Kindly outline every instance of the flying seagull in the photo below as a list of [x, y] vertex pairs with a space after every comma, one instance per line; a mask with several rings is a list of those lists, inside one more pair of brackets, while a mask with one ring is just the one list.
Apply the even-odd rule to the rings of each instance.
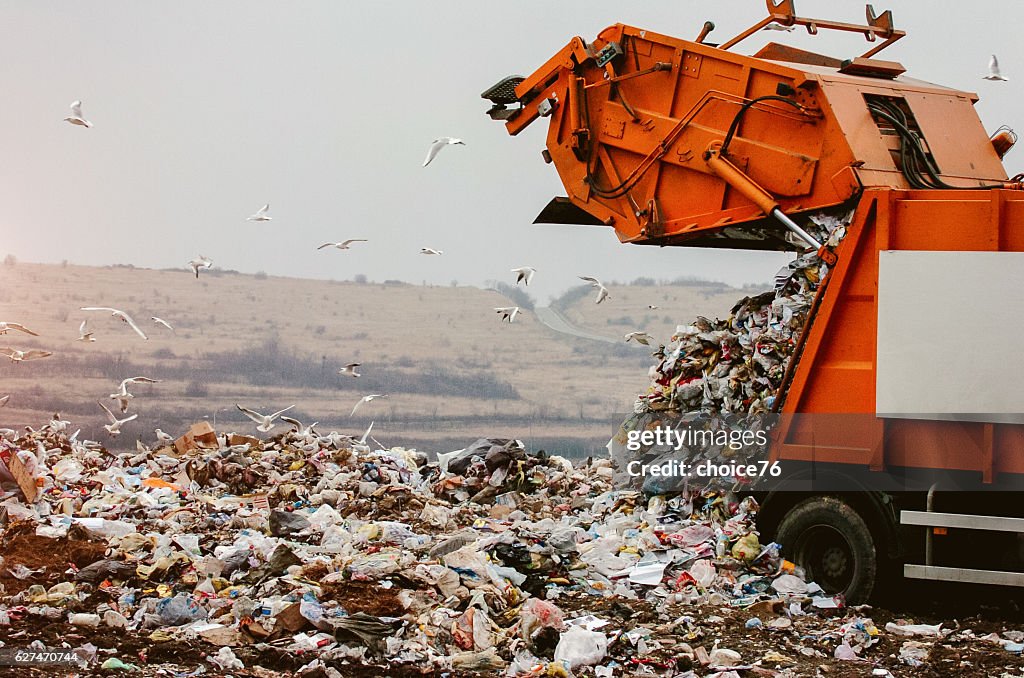
[[515, 317], [520, 311], [520, 307], [495, 307], [494, 310], [503, 317], [500, 320], [512, 323]]
[[9, 394], [2, 397], [0, 397], [0, 407], [1, 407], [5, 406], [8, 402], [10, 398]]
[[648, 309], [655, 310], [661, 308], [657, 305], [648, 304]]
[[336, 248], [340, 250], [344, 250], [351, 249], [350, 244], [357, 242], [366, 242], [369, 240], [363, 239], [350, 239], [339, 242], [327, 242], [317, 248], [319, 250], [330, 247]]
[[79, 310], [88, 311], [107, 311], [111, 313], [111, 316], [120, 318], [120, 320], [131, 327], [139, 336], [145, 340], [148, 338], [145, 333], [139, 328], [128, 314], [120, 310], [108, 307], [83, 307]]
[[269, 415], [262, 414], [236, 404], [236, 408], [257, 424], [257, 431], [266, 432], [275, 427], [273, 420], [285, 412], [293, 408], [295, 404]]
[[52, 351], [34, 350], [22, 351], [7, 347], [0, 347], [0, 355], [6, 356], [13, 362], [20, 362], [44, 358], [52, 355]]
[[161, 325], [171, 331], [174, 331], [174, 328], [166, 321], [158, 317], [151, 317], [155, 324]]
[[624, 338], [627, 343], [631, 340], [634, 340], [643, 345], [649, 345], [649, 342], [654, 338], [645, 332], [635, 331], [626, 334]]
[[512, 272], [517, 274], [516, 284], [525, 281], [525, 285], [528, 286], [536, 272], [535, 268], [528, 266], [525, 266], [511, 269]]
[[140, 383], [159, 383], [159, 380], [155, 380], [150, 378], [140, 376], [126, 379], [121, 382], [118, 391], [109, 395], [109, 398], [119, 401], [120, 410], [123, 414], [127, 411], [129, 402], [134, 396], [128, 392], [127, 388], [129, 384]]
[[88, 319], [82, 321], [79, 328], [79, 332], [80, 336], [76, 341], [95, 342], [96, 340], [93, 332], [87, 331], [87, 327]]
[[368, 437], [369, 437], [375, 422], [371, 420], [371, 423], [367, 429], [361, 437], [358, 442], [361, 444], [365, 445]]
[[196, 278], [199, 279], [199, 269], [210, 269], [212, 265], [213, 261], [204, 255], [199, 255], [199, 257], [192, 260], [188, 264], [194, 273]]
[[347, 375], [352, 377], [357, 378], [361, 376], [355, 369], [360, 366], [360, 363], [351, 363], [338, 370], [339, 374]]
[[775, 23], [771, 23], [764, 27], [762, 30], [774, 31], [791, 32], [795, 30], [795, 26], [786, 26], [779, 24]]
[[267, 213], [269, 209], [269, 204], [266, 204], [260, 208], [254, 215], [247, 217], [247, 221], [258, 221], [256, 222], [268, 221], [272, 219]]
[[466, 145], [461, 139], [445, 136], [434, 140], [429, 148], [427, 156], [423, 163], [423, 167], [426, 167], [437, 156], [441, 149], [448, 145]]
[[7, 321], [0, 321], [0, 335], [7, 334], [9, 330], [17, 330], [35, 336], [39, 336], [37, 333], [29, 329], [20, 323]]
[[587, 282], [598, 290], [598, 294], [595, 303], [599, 304], [610, 296], [607, 289], [597, 278], [589, 276], [579, 276], [580, 279]]
[[116, 437], [121, 433], [120, 428], [122, 425], [137, 418], [138, 414], [134, 414], [126, 418], [120, 420], [102, 403], [98, 403], [103, 410], [107, 413], [111, 423], [107, 425], [104, 425], [104, 427], [112, 437]]
[[421, 254], [430, 255], [442, 255], [443, 251], [427, 247], [423, 247], [420, 251]]
[[982, 78], [984, 79], [994, 81], [1007, 81], [1008, 79], [1002, 75], [996, 54], [992, 54], [988, 65], [989, 73]]
[[72, 114], [63, 120], [75, 125], [83, 126], [90, 129], [93, 126], [91, 122], [83, 117], [81, 106], [81, 101], [77, 100], [70, 104]]
[[354, 415], [357, 409], [364, 403], [369, 403], [375, 399], [388, 397], [385, 395], [374, 394], [364, 396], [357, 402], [350, 413], [350, 417]]
[[285, 416], [281, 416], [281, 420], [295, 427], [296, 431], [295, 432], [301, 437], [310, 437], [311, 435], [315, 435], [314, 428], [319, 422], [314, 422], [308, 426], [304, 426], [299, 420]]

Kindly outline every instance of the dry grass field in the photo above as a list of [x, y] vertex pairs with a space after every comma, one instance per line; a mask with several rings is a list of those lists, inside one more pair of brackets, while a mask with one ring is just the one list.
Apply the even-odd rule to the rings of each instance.
[[[10, 403], [0, 411], [0, 426], [40, 425], [56, 410], [83, 430], [84, 436], [131, 448], [137, 437], [151, 443], [156, 426], [173, 433], [206, 416], [221, 430], [253, 431], [254, 426], [235, 409], [235, 402], [266, 413], [295, 404], [292, 415], [305, 422], [320, 421], [321, 428], [360, 432], [374, 420], [374, 436], [383, 443], [444, 452], [482, 435], [520, 437], [529, 445], [568, 454], [598, 452], [645, 382], [651, 349], [578, 339], [549, 330], [525, 309], [512, 324], [502, 323], [492, 307], [511, 305], [499, 292], [469, 287], [434, 287], [395, 283], [340, 282], [246, 275], [212, 269], [197, 280], [187, 271], [20, 263], [0, 265], [0, 321], [18, 321], [41, 335], [36, 338], [14, 330], [0, 337], [0, 346], [50, 349], [53, 357], [24, 363], [0, 362], [0, 395], [11, 393]], [[665, 341], [675, 325], [697, 314], [725, 314], [741, 292], [693, 286], [613, 287], [610, 301], [595, 307], [590, 294], [568, 307], [569, 318], [595, 332], [614, 337], [641, 328]], [[132, 386], [135, 397], [129, 412], [139, 415], [114, 443], [100, 427], [107, 421], [97, 402], [115, 405], [108, 397], [124, 378], [141, 375], [161, 380], [160, 384]], [[111, 306], [128, 312], [149, 336], [145, 341], [107, 313], [79, 311], [82, 306]], [[357, 400], [370, 392], [390, 396], [362, 406], [353, 418], [348, 415]], [[357, 379], [336, 374], [347, 362], [360, 362], [363, 376]], [[76, 342], [80, 322], [87, 317], [96, 342]], [[161, 317], [176, 327], [173, 333], [153, 323], [151, 316]]]
[[662, 285], [653, 284], [607, 285], [610, 297], [599, 305], [594, 303], [597, 292], [588, 286], [572, 290], [562, 297], [569, 302], [562, 311], [566, 318], [576, 325], [597, 334], [620, 339], [629, 331], [646, 331], [659, 343], [667, 343], [679, 324], [687, 324], [698, 314], [712, 319], [728, 317], [731, 308], [743, 296], [763, 291], [770, 286], [739, 290], [722, 284], [694, 281]]

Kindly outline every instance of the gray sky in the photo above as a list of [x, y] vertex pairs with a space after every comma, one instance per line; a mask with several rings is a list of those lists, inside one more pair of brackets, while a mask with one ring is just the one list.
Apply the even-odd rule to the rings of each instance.
[[[0, 31], [4, 104], [0, 108], [0, 230], [0, 254], [13, 253], [22, 260], [90, 264], [130, 263], [148, 267], [182, 266], [199, 252], [211, 256], [219, 267], [301, 277], [348, 279], [359, 272], [376, 279], [482, 284], [486, 279], [514, 279], [507, 269], [529, 263], [540, 270], [530, 291], [542, 301], [576, 283], [579, 273], [615, 280], [692, 275], [738, 284], [768, 280], [786, 259], [786, 255], [620, 245], [610, 229], [530, 224], [550, 197], [564, 193], [554, 170], [540, 159], [547, 122], [540, 121], [515, 140], [484, 114], [488, 104], [478, 94], [505, 75], [530, 73], [577, 34], [591, 41], [601, 28], [619, 21], [692, 40], [706, 18], [719, 25], [712, 37], [722, 41], [766, 15], [760, 0], [710, 2], [574, 0], [497, 3], [474, 1], [178, 2], [125, 1], [97, 3], [5, 2]], [[1017, 84], [1024, 75], [1024, 49], [1017, 33], [1024, 17], [1024, 4], [978, 0], [961, 19], [962, 2], [892, 1], [875, 7], [893, 9], [897, 26], [910, 34], [880, 57], [903, 62], [909, 76], [980, 93], [979, 113], [989, 132], [1004, 123], [1024, 127]], [[739, 46], [747, 54], [772, 39], [845, 58], [865, 51], [863, 37], [823, 33], [816, 38], [796, 33], [761, 33]], [[800, 15], [863, 22], [863, 3], [797, 0]], [[441, 134], [462, 137], [468, 146], [448, 148], [426, 170], [420, 166], [430, 141]], [[61, 122], [75, 98], [96, 127], [88, 130]], [[358, 251], [314, 251], [323, 241], [369, 237]], [[982, 81], [990, 52], [998, 54], [1009, 84]], [[244, 219], [268, 201], [274, 221], [257, 225]], [[1006, 158], [1010, 175], [1021, 169], [1018, 149]], [[421, 245], [445, 250], [442, 258], [418, 255]]]

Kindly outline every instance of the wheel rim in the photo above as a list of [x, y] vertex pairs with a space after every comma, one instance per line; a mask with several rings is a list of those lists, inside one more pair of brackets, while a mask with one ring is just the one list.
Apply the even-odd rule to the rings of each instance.
[[795, 557], [796, 562], [805, 569], [808, 581], [814, 581], [828, 593], [840, 593], [846, 591], [854, 580], [855, 560], [853, 548], [845, 534], [832, 526], [821, 524], [811, 527], [803, 532], [797, 542]]

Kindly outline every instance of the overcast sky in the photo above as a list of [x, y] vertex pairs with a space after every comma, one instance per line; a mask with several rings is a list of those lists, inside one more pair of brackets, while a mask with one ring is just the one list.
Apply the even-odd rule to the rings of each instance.
[[[769, 280], [786, 255], [621, 245], [610, 228], [534, 225], [530, 222], [552, 196], [564, 194], [555, 170], [541, 161], [545, 120], [514, 139], [484, 114], [488, 105], [478, 94], [506, 74], [529, 74], [577, 34], [591, 41], [602, 28], [617, 21], [692, 40], [706, 18], [718, 24], [712, 39], [722, 41], [766, 15], [759, 0], [613, 2], [606, 0], [494, 2], [468, 1], [176, 2], [126, 1], [97, 3], [5, 2], [0, 27], [4, 105], [0, 106], [0, 256], [13, 252], [20, 260], [162, 267], [181, 266], [201, 252], [222, 268], [301, 277], [348, 279], [361, 272], [374, 279], [482, 284], [487, 279], [513, 280], [508, 268], [528, 264], [540, 269], [531, 291], [542, 301], [576, 283], [579, 273], [617, 280], [694, 275], [736, 284]], [[1017, 84], [1023, 80], [1022, 3], [901, 1], [875, 4], [893, 10], [897, 26], [910, 34], [881, 56], [902, 62], [912, 77], [980, 93], [979, 115], [989, 132], [1004, 123], [1024, 128]], [[749, 54], [771, 39], [845, 58], [866, 50], [860, 35], [760, 33], [739, 47]], [[800, 15], [863, 22], [861, 2], [797, 0]], [[443, 134], [462, 137], [468, 146], [448, 148], [426, 170], [420, 165], [431, 140]], [[314, 251], [323, 241], [359, 237], [371, 240], [350, 252]], [[1009, 84], [982, 81], [990, 52], [998, 53]], [[96, 127], [88, 130], [62, 122], [75, 98]], [[244, 218], [268, 201], [274, 221], [255, 225]], [[1018, 149], [1006, 158], [1010, 176], [1023, 168]], [[442, 258], [417, 254], [422, 245], [444, 250]]]

